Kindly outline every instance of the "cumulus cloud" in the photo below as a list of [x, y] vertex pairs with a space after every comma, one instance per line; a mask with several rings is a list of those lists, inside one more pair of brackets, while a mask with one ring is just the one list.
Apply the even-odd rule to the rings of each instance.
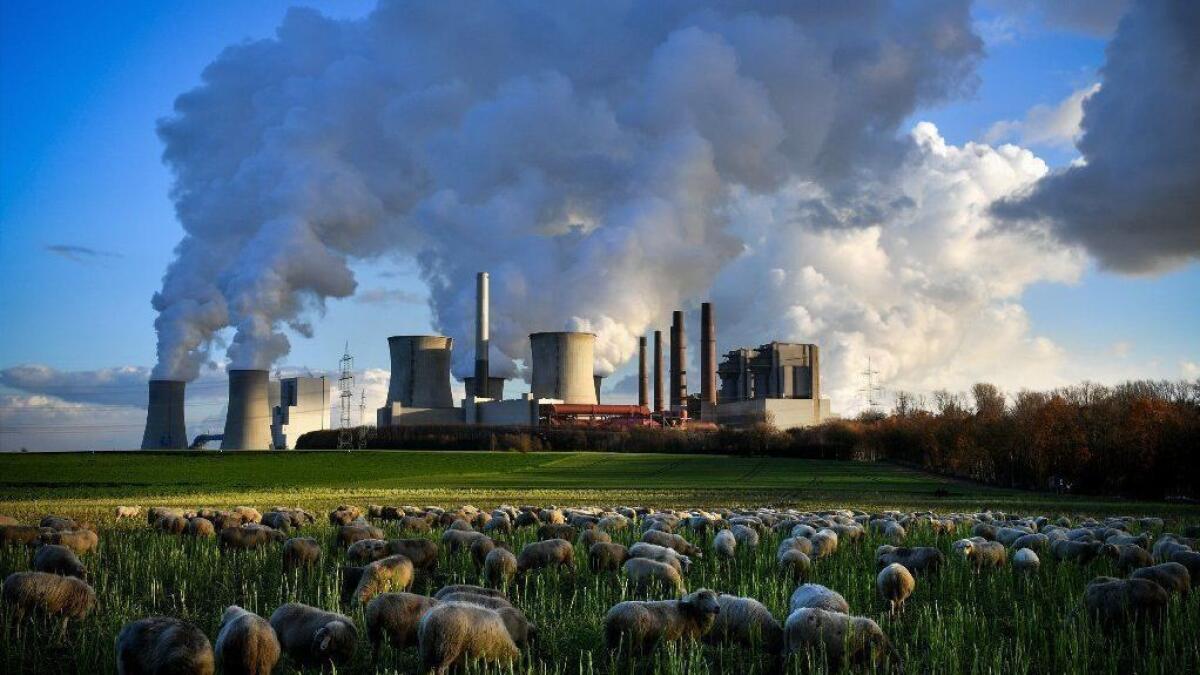
[[1054, 30], [1066, 30], [1096, 37], [1110, 36], [1130, 4], [1130, 0], [986, 0], [985, 5], [1001, 13], [1002, 23], [994, 24], [1007, 26], [1003, 34], [1011, 38], [1016, 32], [1038, 26]]
[[1136, 3], [1123, 19], [1109, 48], [1101, 75], [1102, 88], [1083, 102], [1082, 134], [1077, 144], [1083, 159], [1067, 169], [1045, 177], [1028, 190], [995, 206], [1002, 217], [1025, 223], [1046, 221], [1064, 241], [1084, 245], [1105, 268], [1128, 273], [1156, 273], [1200, 259], [1200, 135], [1200, 29], [1200, 3], [1146, 1]]
[[147, 399], [147, 382], [149, 369], [137, 366], [125, 366], [83, 371], [61, 371], [48, 366], [36, 364], [28, 364], [0, 369], [0, 385], [31, 394], [51, 396], [69, 402], [140, 407], [145, 407]]
[[984, 141], [993, 144], [1000, 141], [1017, 140], [1025, 145], [1072, 146], [1080, 134], [1083, 115], [1083, 103], [1099, 89], [1099, 84], [1092, 85], [1075, 91], [1056, 105], [1037, 104], [1026, 113], [1024, 120], [1005, 120], [994, 123], [985, 134]]
[[0, 452], [13, 452], [23, 449], [36, 450], [131, 449], [139, 446], [145, 419], [144, 410], [128, 406], [115, 406], [98, 409], [95, 405], [64, 400], [53, 396], [13, 394], [2, 394], [0, 398]]
[[[202, 86], [182, 95], [159, 129], [175, 180], [172, 194], [186, 234], [154, 300], [159, 340], [155, 377], [193, 379], [211, 356], [214, 336], [227, 325], [236, 331], [227, 353], [233, 367], [268, 367], [289, 352], [287, 329], [306, 335], [327, 301], [357, 292], [350, 263], [387, 254], [412, 256], [430, 290], [434, 327], [467, 346], [473, 331], [473, 274], [482, 269], [492, 273], [493, 366], [510, 375], [527, 356], [528, 332], [574, 328], [598, 333], [597, 367], [606, 372], [634, 356], [637, 336], [671, 309], [702, 293], [745, 245], [729, 231], [729, 217], [741, 195], [770, 195], [789, 185], [808, 182], [834, 199], [873, 172], [895, 169], [906, 151], [896, 127], [917, 108], [969, 91], [981, 50], [965, 0], [925, 2], [469, 3], [383, 2], [364, 20], [334, 21], [305, 8], [290, 11], [274, 38], [229, 47], [204, 72]], [[458, 349], [456, 360], [470, 359], [470, 349]]]

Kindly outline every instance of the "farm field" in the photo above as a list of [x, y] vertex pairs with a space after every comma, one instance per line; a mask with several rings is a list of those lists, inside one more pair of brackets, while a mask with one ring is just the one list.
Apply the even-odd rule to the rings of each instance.
[[[266, 617], [285, 602], [301, 602], [350, 615], [361, 637], [352, 658], [338, 673], [420, 673], [417, 650], [385, 647], [374, 659], [366, 640], [363, 607], [342, 603], [339, 592], [347, 555], [325, 515], [333, 504], [434, 504], [451, 508], [468, 502], [485, 509], [501, 503], [600, 507], [833, 509], [969, 512], [997, 508], [1023, 515], [1067, 516], [1076, 522], [1088, 515], [1163, 516], [1166, 532], [1200, 524], [1200, 512], [1187, 507], [1061, 497], [971, 486], [891, 465], [702, 456], [408, 452], [376, 453], [214, 454], [125, 454], [0, 456], [0, 513], [33, 523], [48, 512], [90, 520], [100, 533], [98, 550], [81, 555], [99, 599], [95, 612], [69, 627], [43, 620], [15, 621], [11, 606], [1, 604], [0, 673], [115, 672], [115, 635], [131, 620], [161, 613], [191, 621], [215, 642], [223, 609], [234, 602]], [[888, 541], [872, 529], [858, 542], [842, 541], [835, 554], [814, 561], [810, 579], [842, 593], [855, 614], [873, 618], [890, 638], [907, 673], [1179, 673], [1200, 671], [1200, 593], [1173, 597], [1161, 626], [1149, 629], [1130, 625], [1107, 631], [1079, 609], [1084, 587], [1097, 575], [1126, 576], [1105, 556], [1084, 564], [1055, 560], [1047, 550], [1037, 573], [1024, 575], [1010, 566], [977, 573], [953, 553], [953, 542], [972, 533], [963, 523], [953, 532], [936, 533], [926, 525], [910, 526], [906, 545], [938, 547], [948, 558], [939, 574], [920, 576], [904, 611], [893, 617], [875, 589], [875, 548]], [[538, 637], [509, 669], [473, 663], [466, 672], [621, 673], [779, 672], [779, 663], [759, 649], [728, 645], [672, 644], [633, 662], [604, 648], [603, 615], [621, 600], [649, 597], [628, 588], [624, 573], [589, 571], [586, 550], [576, 545], [576, 572], [539, 569], [505, 587], [509, 597], [538, 629]], [[167, 534], [150, 528], [145, 516], [114, 522], [112, 507], [117, 503], [190, 507], [250, 505], [264, 512], [276, 505], [305, 507], [318, 517], [297, 534], [318, 539], [323, 557], [315, 569], [284, 571], [279, 543], [248, 551], [221, 552], [214, 540]], [[683, 578], [689, 590], [704, 588], [759, 599], [782, 624], [796, 583], [778, 568], [775, 549], [787, 534], [766, 529], [757, 548], [740, 546], [732, 561], [713, 556], [711, 533], [677, 530], [706, 552]], [[481, 583], [480, 573], [468, 555], [442, 552], [435, 571], [418, 573], [411, 592], [429, 594], [451, 583]], [[0, 548], [0, 576], [30, 568], [30, 552], [22, 547]], [[783, 672], [827, 672], [821, 653], [813, 651], [787, 660]], [[494, 536], [516, 551], [537, 538], [533, 526]], [[441, 529], [425, 534], [403, 533], [396, 522], [374, 521], [389, 538], [420, 536], [440, 541]], [[613, 541], [630, 545], [642, 536], [640, 525], [611, 532]], [[298, 672], [285, 656], [275, 673]]]

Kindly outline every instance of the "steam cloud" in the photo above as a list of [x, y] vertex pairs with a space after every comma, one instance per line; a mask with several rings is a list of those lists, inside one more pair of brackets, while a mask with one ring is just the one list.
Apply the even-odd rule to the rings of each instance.
[[[528, 332], [572, 328], [596, 331], [598, 369], [608, 371], [635, 355], [637, 336], [708, 286], [751, 245], [731, 223], [746, 200], [804, 186], [835, 210], [861, 198], [859, 184], [901, 169], [912, 149], [897, 128], [916, 107], [960, 94], [974, 85], [973, 68], [981, 52], [965, 0], [931, 2], [382, 3], [362, 20], [334, 21], [309, 10], [289, 11], [275, 38], [228, 47], [204, 72], [202, 86], [177, 98], [174, 114], [159, 124], [167, 161], [176, 176], [172, 195], [186, 234], [155, 298], [159, 344], [154, 377], [192, 380], [209, 357], [219, 330], [232, 325], [231, 368], [267, 368], [290, 350], [284, 326], [305, 335], [326, 301], [355, 293], [351, 262], [388, 254], [412, 255], [430, 289], [435, 328], [469, 345], [472, 333], [474, 272], [492, 273], [493, 365], [508, 370], [526, 355]], [[792, 238], [765, 225], [755, 236]]]

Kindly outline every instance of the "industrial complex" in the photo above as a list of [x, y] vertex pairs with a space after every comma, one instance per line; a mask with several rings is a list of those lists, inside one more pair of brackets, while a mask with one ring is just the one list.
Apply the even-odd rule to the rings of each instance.
[[[717, 363], [716, 324], [712, 303], [701, 304], [700, 371], [699, 394], [689, 394], [687, 376], [687, 344], [683, 311], [673, 311], [668, 348], [669, 373], [664, 373], [663, 332], [654, 330], [652, 359], [647, 337], [639, 338], [638, 404], [606, 404], [600, 401], [602, 378], [593, 371], [595, 335], [585, 332], [538, 332], [530, 335], [530, 391], [514, 398], [504, 398], [505, 379], [491, 375], [488, 362], [489, 334], [489, 279], [487, 273], [478, 274], [474, 376], [464, 378], [465, 397], [456, 405], [450, 386], [453, 338], [433, 335], [388, 337], [391, 371], [386, 403], [375, 412], [378, 427], [410, 425], [577, 426], [612, 428], [647, 426], [710, 428], [768, 423], [782, 429], [814, 425], [832, 417], [828, 399], [821, 398], [818, 345], [775, 342], [730, 351]], [[224, 431], [220, 438], [222, 449], [288, 449], [305, 432], [329, 428], [330, 384], [325, 377], [295, 377], [272, 380], [266, 370], [229, 370], [229, 399]], [[184, 415], [185, 382], [153, 379], [149, 384], [149, 402], [142, 449], [186, 448], [187, 442]]]

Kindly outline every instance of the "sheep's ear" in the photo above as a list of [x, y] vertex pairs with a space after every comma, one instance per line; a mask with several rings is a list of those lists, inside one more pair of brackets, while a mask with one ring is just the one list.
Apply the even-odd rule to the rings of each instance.
[[322, 627], [315, 632], [314, 636], [318, 645], [318, 651], [322, 653], [327, 651], [331, 642], [332, 636], [330, 630], [326, 627]]

